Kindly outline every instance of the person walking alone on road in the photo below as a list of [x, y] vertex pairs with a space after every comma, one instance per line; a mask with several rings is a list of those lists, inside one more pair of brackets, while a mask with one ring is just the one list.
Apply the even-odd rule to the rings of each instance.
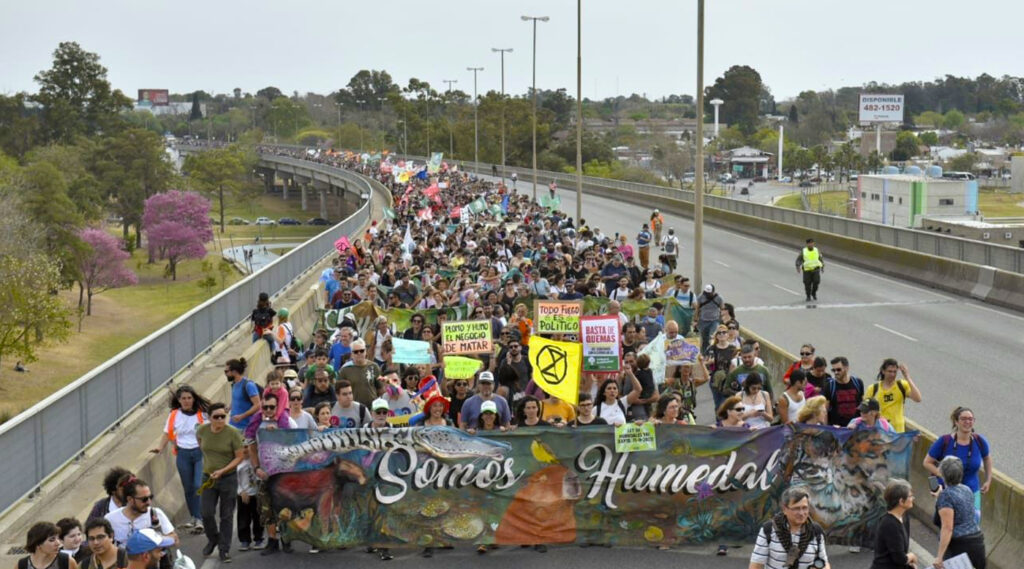
[[666, 236], [659, 241], [670, 268], [674, 272], [677, 266], [680, 246], [679, 240], [676, 236], [673, 228], [670, 228]]
[[643, 224], [641, 231], [638, 234], [636, 239], [637, 243], [637, 247], [640, 259], [641, 266], [645, 269], [649, 268], [650, 250], [650, 244], [652, 239], [652, 235], [648, 228], [648, 224]]
[[654, 233], [655, 242], [661, 243], [662, 231], [664, 224], [664, 218], [658, 209], [654, 209], [650, 218], [650, 226]]
[[814, 239], [806, 239], [806, 245], [801, 251], [797, 258], [795, 263], [798, 274], [802, 273], [805, 292], [806, 297], [806, 301], [817, 300], [817, 293], [821, 280], [821, 275], [824, 269], [824, 265], [820, 251], [815, 245]]

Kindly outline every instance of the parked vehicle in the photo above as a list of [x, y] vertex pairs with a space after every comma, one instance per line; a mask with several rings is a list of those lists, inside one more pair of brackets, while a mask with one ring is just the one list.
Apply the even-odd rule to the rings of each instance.
[[280, 225], [301, 225], [301, 222], [293, 218], [285, 217], [279, 219], [277, 223]]
[[307, 225], [322, 226], [328, 226], [332, 225], [331, 222], [326, 219], [318, 217], [309, 219], [306, 223]]
[[805, 180], [800, 182], [798, 186], [802, 188], [806, 188], [813, 187], [814, 185], [811, 181], [807, 180]]
[[763, 176], [756, 176], [751, 180], [754, 182], [765, 182], [768, 180]]
[[943, 172], [942, 178], [946, 179], [955, 180], [974, 180], [977, 178], [974, 174], [967, 172], [958, 172], [953, 171], [949, 172]]
[[783, 176], [780, 181], [784, 183], [791, 183], [792, 181], [792, 177], [790, 176]]
[[234, 217], [227, 221], [227, 225], [249, 225], [252, 223], [248, 220], [240, 217]]
[[276, 225], [275, 221], [267, 217], [258, 217], [255, 222], [255, 225], [267, 225], [271, 226]]

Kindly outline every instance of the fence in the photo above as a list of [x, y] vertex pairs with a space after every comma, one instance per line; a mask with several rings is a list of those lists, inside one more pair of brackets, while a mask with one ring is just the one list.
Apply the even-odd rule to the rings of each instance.
[[[354, 214], [170, 323], [52, 395], [0, 426], [0, 446], [6, 459], [0, 462], [0, 512], [4, 512], [24, 496], [34, 492], [42, 481], [82, 454], [91, 441], [113, 428], [131, 411], [218, 341], [247, 319], [260, 292], [275, 294], [286, 288], [330, 253], [336, 240], [343, 235], [350, 235], [364, 225], [369, 218], [374, 187], [369, 181], [353, 173], [330, 168], [331, 180], [346, 180], [347, 185], [371, 196]], [[262, 158], [264, 162], [321, 170], [327, 167], [288, 158], [267, 155]]]
[[[705, 195], [705, 207], [725, 210], [764, 219], [867, 241], [911, 251], [979, 265], [983, 265], [1014, 273], [1024, 273], [1024, 249], [972, 240], [959, 237], [885, 225], [812, 212], [804, 212], [720, 196]], [[619, 180], [583, 176], [583, 186], [610, 188], [648, 195], [655, 195], [692, 203], [694, 198], [693, 191]], [[576, 188], [576, 175], [538, 170], [538, 185], [546, 185], [554, 182], [563, 188]], [[521, 189], [532, 184], [532, 169], [506, 166], [506, 173], [517, 172]], [[491, 174], [492, 164], [462, 162], [464, 168], [474, 172], [477, 166], [482, 174]], [[410, 159], [424, 161], [425, 157], [409, 156]]]

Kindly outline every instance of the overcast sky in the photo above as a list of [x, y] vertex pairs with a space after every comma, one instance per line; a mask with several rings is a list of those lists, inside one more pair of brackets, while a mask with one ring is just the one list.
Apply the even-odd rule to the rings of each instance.
[[[460, 0], [360, 2], [349, 0], [246, 0], [176, 0], [171, 2], [54, 0], [41, 1], [0, 1], [0, 92], [36, 91], [33, 75], [51, 66], [52, 52], [60, 41], [76, 40], [85, 49], [99, 54], [114, 86], [134, 98], [138, 88], [166, 88], [174, 92], [229, 92], [236, 86], [250, 93], [271, 84], [285, 91], [328, 93], [341, 87], [360, 69], [386, 69], [402, 87], [413, 76], [444, 89], [443, 79], [458, 79], [456, 87], [472, 94], [473, 76], [465, 67], [480, 66], [479, 91], [500, 89], [500, 59], [490, 48], [515, 48], [506, 58], [506, 92], [523, 94], [531, 81], [531, 24], [520, 20], [521, 15], [550, 16], [550, 22], [538, 24], [537, 86], [543, 89], [566, 88], [575, 95], [576, 45], [576, 3], [571, 0]], [[996, 0], [974, 4], [944, 0], [782, 0], [708, 0], [707, 5], [705, 81], [709, 85], [731, 65], [746, 64], [756, 68], [779, 101], [803, 91], [876, 82], [927, 80], [946, 74], [963, 76], [1022, 74], [1019, 25], [1024, 21], [1024, 1]], [[646, 93], [649, 97], [696, 92], [696, 0], [583, 0], [583, 96], [589, 98]]]

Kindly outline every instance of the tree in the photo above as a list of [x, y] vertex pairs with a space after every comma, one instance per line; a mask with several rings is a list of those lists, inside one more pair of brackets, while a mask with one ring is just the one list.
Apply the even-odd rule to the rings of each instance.
[[100, 192], [112, 205], [113, 210], [122, 218], [123, 238], [128, 239], [130, 225], [136, 227], [136, 247], [141, 247], [141, 226], [145, 200], [155, 194], [166, 190], [175, 178], [173, 166], [168, 160], [161, 137], [155, 133], [141, 129], [125, 129], [100, 139], [93, 150], [91, 168], [99, 184]]
[[37, 162], [25, 168], [25, 183], [22, 194], [25, 213], [43, 229], [42, 251], [57, 261], [58, 269], [63, 285], [69, 285], [78, 279], [77, 266], [74, 260], [85, 251], [85, 246], [78, 237], [77, 232], [83, 221], [73, 202], [68, 198], [66, 181], [55, 166], [47, 162]]
[[716, 98], [722, 99], [727, 103], [721, 107], [721, 120], [730, 125], [737, 125], [745, 135], [753, 134], [757, 126], [763, 86], [761, 77], [757, 71], [751, 67], [735, 65], [730, 68], [709, 87], [705, 90], [705, 114], [714, 111], [710, 101]]
[[979, 161], [979, 157], [977, 153], [969, 152], [953, 158], [948, 162], [948, 166], [951, 171], [962, 172], [972, 172]]
[[308, 112], [305, 106], [286, 97], [279, 97], [273, 100], [264, 118], [265, 123], [271, 126], [275, 135], [283, 137], [290, 137], [297, 133], [299, 129], [310, 123]]
[[278, 98], [283, 96], [282, 91], [276, 87], [272, 86], [268, 86], [257, 91], [256, 94], [257, 97], [262, 97], [268, 101], [272, 101]]
[[935, 132], [931, 131], [926, 131], [919, 134], [918, 138], [921, 144], [924, 144], [929, 146], [933, 146], [938, 144], [938, 136]]
[[241, 196], [246, 184], [246, 176], [250, 169], [245, 154], [237, 144], [226, 148], [220, 148], [190, 155], [186, 158], [183, 168], [193, 183], [193, 187], [205, 195], [216, 197], [218, 205], [220, 233], [225, 232], [225, 196]]
[[893, 160], [898, 162], [907, 161], [918, 154], [918, 140], [916, 135], [910, 131], [902, 131], [897, 134], [896, 145], [891, 155]]
[[119, 90], [113, 90], [106, 77], [107, 69], [99, 63], [99, 55], [83, 50], [76, 42], [62, 42], [54, 52], [54, 60], [51, 69], [38, 73], [34, 79], [40, 86], [39, 92], [31, 98], [42, 106], [44, 127], [48, 140], [71, 143], [77, 135], [91, 135], [103, 130], [109, 130], [120, 121], [119, 113], [131, 108], [132, 101]]
[[792, 104], [790, 107], [788, 115], [789, 122], [795, 125], [799, 124], [799, 120], [798, 109], [796, 105]]
[[37, 351], [45, 342], [58, 342], [67, 338], [70, 331], [70, 311], [55, 293], [61, 283], [59, 263], [42, 250], [44, 230], [28, 218], [15, 197], [0, 195], [0, 256], [3, 260], [0, 264], [0, 361], [7, 357], [16, 357], [28, 362], [35, 360]]
[[202, 111], [200, 104], [199, 93], [195, 92], [192, 97], [192, 104], [189, 119], [191, 121], [200, 120], [203, 118]]
[[41, 135], [38, 113], [29, 111], [25, 105], [27, 97], [23, 92], [10, 96], [0, 95], [0, 151], [18, 157], [23, 155], [40, 141]]
[[157, 258], [167, 261], [166, 275], [175, 281], [177, 265], [182, 259], [200, 259], [206, 256], [205, 243], [213, 241], [213, 234], [209, 221], [210, 202], [195, 192], [171, 191], [155, 195], [146, 200], [143, 218], [143, 227], [147, 234], [149, 246]]
[[[364, 108], [368, 110], [381, 110], [383, 103], [380, 99], [400, 93], [400, 88], [386, 71], [368, 70], [364, 69], [355, 74], [350, 80], [346, 88], [339, 90], [336, 96], [336, 100], [348, 108]], [[357, 103], [360, 99], [364, 103]]]
[[946, 129], [955, 131], [960, 129], [965, 124], [965, 117], [963, 113], [955, 109], [945, 112], [943, 119], [943, 125]]
[[124, 266], [124, 262], [132, 256], [120, 248], [120, 242], [106, 231], [98, 228], [87, 228], [79, 231], [79, 238], [89, 247], [89, 251], [77, 259], [80, 279], [79, 309], [83, 303], [82, 293], [85, 292], [87, 299], [85, 314], [91, 316], [91, 305], [92, 297], [109, 289], [137, 284], [138, 278], [134, 272]]
[[94, 145], [91, 139], [80, 138], [78, 144], [69, 146], [56, 144], [34, 148], [25, 157], [26, 163], [30, 164], [44, 162], [51, 164], [58, 170], [65, 182], [68, 196], [86, 223], [99, 221], [104, 214], [104, 209], [107, 204], [97, 180], [88, 167]]

